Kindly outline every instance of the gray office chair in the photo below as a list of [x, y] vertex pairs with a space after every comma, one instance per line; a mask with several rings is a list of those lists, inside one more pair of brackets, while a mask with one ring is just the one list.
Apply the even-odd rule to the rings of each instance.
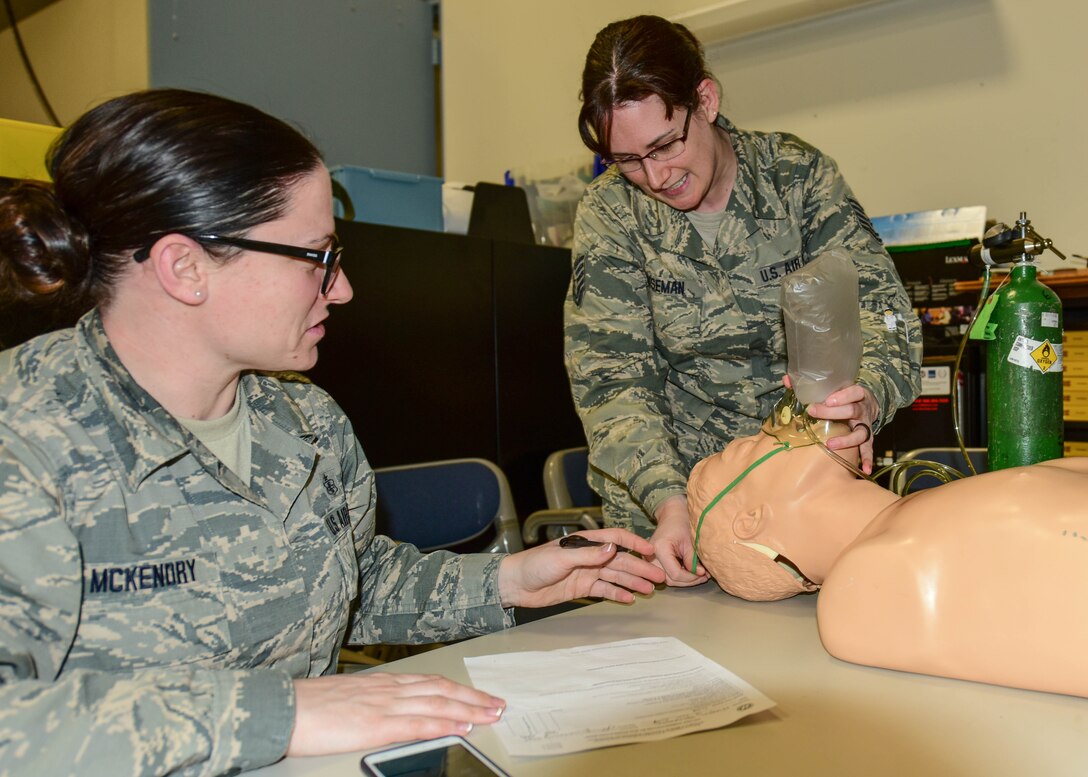
[[[889, 486], [891, 490], [900, 495], [904, 495], [942, 484], [945, 480], [928, 471], [925, 462], [933, 462], [949, 467], [967, 476], [972, 475], [970, 470], [959, 447], [935, 447], [914, 449], [903, 454], [896, 460], [896, 468], [892, 474]], [[988, 456], [986, 448], [967, 448], [967, 453], [977, 473], [988, 471]]]
[[543, 476], [545, 495], [548, 509], [534, 512], [525, 521], [522, 528], [522, 538], [527, 545], [538, 544], [543, 529], [546, 541], [572, 533], [580, 529], [599, 529], [603, 524], [599, 497], [588, 487], [588, 450], [585, 446], [555, 451], [545, 461]]

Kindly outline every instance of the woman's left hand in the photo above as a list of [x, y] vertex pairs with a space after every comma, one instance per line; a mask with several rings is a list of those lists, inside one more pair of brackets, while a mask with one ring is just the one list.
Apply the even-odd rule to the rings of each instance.
[[878, 413], [876, 401], [869, 390], [857, 384], [853, 384], [830, 394], [822, 403], [816, 403], [808, 406], [807, 411], [814, 418], [846, 422], [851, 429], [850, 433], [836, 437], [832, 437], [827, 440], [827, 446], [831, 451], [859, 447], [861, 470], [867, 474], [872, 474], [873, 458], [873, 437], [872, 428]]
[[503, 559], [499, 571], [499, 587], [503, 606], [542, 607], [581, 597], [603, 598], [625, 603], [634, 601], [633, 592], [648, 594], [666, 578], [660, 567], [633, 554], [616, 549], [620, 546], [639, 554], [652, 555], [654, 548], [648, 541], [622, 528], [578, 531], [581, 536], [604, 544], [597, 546], [574, 548], [561, 548], [558, 540], [511, 555]]

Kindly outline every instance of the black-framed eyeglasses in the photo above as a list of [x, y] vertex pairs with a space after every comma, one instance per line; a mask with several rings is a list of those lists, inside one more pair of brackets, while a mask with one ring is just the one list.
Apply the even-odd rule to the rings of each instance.
[[684, 124], [681, 136], [656, 147], [652, 149], [646, 154], [639, 156], [627, 156], [617, 159], [610, 160], [606, 164], [617, 167], [623, 173], [633, 173], [643, 168], [644, 160], [649, 159], [656, 161], [666, 161], [677, 157], [684, 151], [690, 123], [694, 108], [690, 108], [688, 112]]
[[[322, 266], [324, 270], [321, 286], [321, 294], [325, 296], [334, 284], [339, 271], [343, 247], [339, 245], [335, 237], [330, 248], [321, 250], [236, 237], [228, 237], [211, 234], [203, 234], [192, 237], [196, 242], [224, 245], [242, 249], [306, 260]], [[150, 245], [135, 252], [133, 257], [136, 262], [146, 261], [150, 254]]]

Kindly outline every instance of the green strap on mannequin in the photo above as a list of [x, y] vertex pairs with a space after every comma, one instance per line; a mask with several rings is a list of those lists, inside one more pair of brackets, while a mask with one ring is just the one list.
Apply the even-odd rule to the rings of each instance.
[[790, 444], [784, 441], [778, 443], [776, 447], [761, 457], [747, 468], [713, 498], [701, 513], [696, 529], [693, 551], [692, 573], [695, 574], [698, 562], [698, 547], [699, 537], [704, 519], [710, 510], [755, 468], [773, 456], [790, 448]]

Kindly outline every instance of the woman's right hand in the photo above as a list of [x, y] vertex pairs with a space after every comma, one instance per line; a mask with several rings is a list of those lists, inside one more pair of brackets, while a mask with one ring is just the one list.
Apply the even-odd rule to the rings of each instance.
[[489, 724], [499, 720], [505, 707], [503, 700], [437, 675], [428, 675], [367, 672], [295, 680], [296, 717], [287, 752], [289, 756], [323, 755], [372, 748], [397, 742], [467, 734], [475, 724]]
[[691, 568], [694, 552], [694, 546], [688, 511], [686, 496], [677, 495], [667, 498], [656, 510], [657, 527], [650, 540], [655, 550], [654, 561], [666, 572], [666, 584], [676, 587], [688, 587], [706, 583], [710, 576], [701, 565], [696, 567], [696, 573], [692, 575]]

